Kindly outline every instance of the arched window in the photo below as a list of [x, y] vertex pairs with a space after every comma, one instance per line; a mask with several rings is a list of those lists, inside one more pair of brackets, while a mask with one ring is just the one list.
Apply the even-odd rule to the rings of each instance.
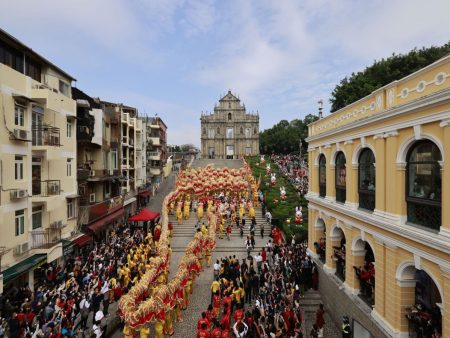
[[373, 211], [375, 207], [375, 168], [374, 164], [375, 162], [375, 158], [373, 152], [368, 148], [364, 148], [361, 152], [359, 156], [359, 164], [358, 168], [359, 178], [358, 190], [359, 194], [359, 207], [368, 210]]
[[340, 202], [345, 203], [346, 199], [346, 160], [345, 156], [343, 152], [339, 152], [336, 156], [335, 177], [336, 200], [336, 201]]
[[220, 128], [218, 126], [217, 130], [217, 134], [220, 134]]
[[240, 134], [243, 134], [243, 127], [240, 127]]
[[435, 230], [439, 230], [441, 223], [441, 168], [439, 162], [441, 159], [441, 154], [439, 148], [431, 141], [425, 140], [416, 142], [408, 152], [407, 159], [406, 192], [407, 212], [407, 221], [416, 224], [430, 228]]
[[228, 113], [228, 119], [230, 122], [232, 118], [232, 114], [230, 113]]
[[319, 159], [319, 196], [321, 197], [325, 197], [326, 195], [326, 160], [324, 155], [322, 154]]
[[203, 134], [206, 134], [206, 128], [203, 128]]
[[258, 132], [256, 126], [254, 129], [254, 133], [256, 136], [257, 132]]

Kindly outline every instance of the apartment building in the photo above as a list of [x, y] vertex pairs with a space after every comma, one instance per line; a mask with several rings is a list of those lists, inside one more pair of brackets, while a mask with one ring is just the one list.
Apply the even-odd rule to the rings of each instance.
[[98, 237], [107, 236], [109, 232], [114, 226], [123, 221], [124, 213], [121, 178], [121, 173], [119, 166], [120, 140], [121, 126], [118, 114], [111, 110], [106, 110], [98, 98], [93, 98], [76, 88], [72, 88], [72, 97], [76, 100], [77, 108], [77, 117], [78, 123], [76, 137], [78, 146], [77, 151], [77, 172], [79, 203], [78, 223], [81, 229], [88, 234]]
[[152, 194], [157, 189], [164, 175], [164, 167], [167, 161], [167, 126], [160, 117], [156, 116], [154, 117], [147, 117], [143, 118], [146, 126], [146, 149], [147, 171], [147, 176], [152, 184]]
[[33, 289], [36, 269], [43, 264], [62, 260], [64, 250], [71, 250], [77, 231], [76, 225], [77, 211], [77, 193], [76, 170], [77, 166], [76, 145], [76, 104], [71, 95], [71, 85], [73, 77], [4, 31], [0, 30], [0, 129], [0, 253], [1, 261], [0, 292], [7, 285], [28, 282]]
[[450, 171], [448, 162], [450, 158], [450, 55], [412, 74], [375, 91], [368, 96], [332, 114], [309, 125], [309, 191], [308, 196], [309, 230], [308, 245], [310, 253], [319, 267], [321, 294], [336, 321], [341, 321], [342, 315], [349, 315], [353, 321], [355, 337], [409, 337], [413, 331], [436, 329], [442, 332], [442, 337], [450, 337], [450, 208]]

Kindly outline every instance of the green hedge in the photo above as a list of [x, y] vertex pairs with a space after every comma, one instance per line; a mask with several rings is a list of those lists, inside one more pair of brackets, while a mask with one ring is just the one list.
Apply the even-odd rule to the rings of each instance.
[[[290, 239], [294, 232], [297, 241], [307, 240], [308, 231], [307, 229], [308, 219], [307, 200], [304, 198], [300, 198], [294, 186], [279, 172], [278, 167], [274, 162], [267, 158], [263, 167], [259, 165], [260, 160], [259, 156], [246, 157], [247, 164], [249, 164], [256, 180], [258, 180], [261, 176], [261, 183], [260, 188], [266, 199], [266, 206], [271, 213], [272, 213], [273, 219], [277, 220], [277, 226], [282, 229], [287, 239]], [[302, 205], [303, 223], [301, 226], [295, 224], [295, 206]], [[266, 177], [266, 167], [269, 162], [271, 165], [271, 172], [276, 173], [277, 182], [275, 186], [270, 185], [270, 177]], [[280, 196], [280, 187], [282, 186], [286, 187], [286, 201], [281, 201]], [[289, 227], [286, 221], [287, 217], [291, 219], [290, 225]], [[274, 199], [278, 199], [278, 203], [274, 202]]]

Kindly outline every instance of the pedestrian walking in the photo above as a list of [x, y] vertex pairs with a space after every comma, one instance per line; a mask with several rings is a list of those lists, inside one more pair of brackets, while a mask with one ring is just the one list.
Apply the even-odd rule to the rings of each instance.
[[324, 305], [320, 303], [319, 308], [316, 312], [316, 316], [315, 325], [317, 326], [318, 330], [318, 336], [319, 338], [323, 337], [323, 328], [325, 323], [324, 318], [325, 311], [324, 310]]

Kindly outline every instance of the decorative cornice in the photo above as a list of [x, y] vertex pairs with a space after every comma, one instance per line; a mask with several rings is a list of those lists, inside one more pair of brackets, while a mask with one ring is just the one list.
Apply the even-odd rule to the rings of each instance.
[[440, 124], [439, 123], [440, 127], [443, 127], [450, 126], [450, 118], [448, 119], [446, 119], [442, 120]]
[[417, 280], [399, 280], [397, 279], [396, 281], [397, 285], [401, 288], [414, 288], [416, 285]]
[[391, 131], [384, 133], [384, 136], [385, 138], [396, 137], [400, 134], [399, 133], [397, 130], [392, 130], [394, 131]]
[[381, 134], [377, 134], [373, 136], [373, 139], [376, 140], [380, 139], [384, 139], [385, 135], [384, 133], [379, 133]]
[[345, 140], [344, 142], [344, 146], [345, 145], [353, 144], [355, 142], [351, 139], [347, 140]]

